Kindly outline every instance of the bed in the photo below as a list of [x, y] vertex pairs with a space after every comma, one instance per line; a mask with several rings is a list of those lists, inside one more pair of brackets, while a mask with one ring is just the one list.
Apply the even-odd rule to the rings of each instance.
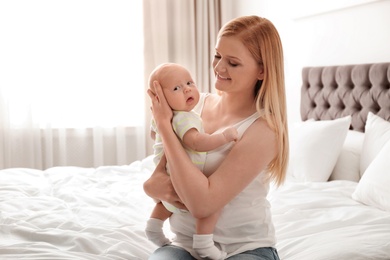
[[[309, 259], [390, 259], [390, 90], [390, 63], [368, 64], [303, 68], [302, 73], [301, 113], [303, 121], [290, 126], [291, 156], [286, 184], [279, 188], [271, 187], [269, 195], [277, 238], [277, 249], [282, 260]], [[143, 231], [154, 202], [143, 193], [142, 184], [150, 175], [154, 168], [152, 156], [128, 165], [91, 168], [69, 167], [57, 167], [41, 170], [20, 168], [4, 169], [0, 171], [0, 259], [146, 259], [157, 247], [147, 240]], [[167, 223], [164, 230], [171, 236]]]

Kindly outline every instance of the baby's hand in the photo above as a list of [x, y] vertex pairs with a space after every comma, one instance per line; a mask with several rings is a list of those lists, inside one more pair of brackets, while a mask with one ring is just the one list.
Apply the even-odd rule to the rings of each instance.
[[230, 127], [223, 131], [223, 134], [226, 139], [228, 142], [233, 141], [237, 141], [238, 137], [238, 132], [236, 128], [232, 127]]

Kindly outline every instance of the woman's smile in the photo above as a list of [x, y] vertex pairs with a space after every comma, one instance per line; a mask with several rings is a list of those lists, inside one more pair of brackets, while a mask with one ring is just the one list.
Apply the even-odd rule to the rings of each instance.
[[221, 76], [222, 75], [217, 74], [217, 79], [220, 80], [230, 80], [230, 78]]

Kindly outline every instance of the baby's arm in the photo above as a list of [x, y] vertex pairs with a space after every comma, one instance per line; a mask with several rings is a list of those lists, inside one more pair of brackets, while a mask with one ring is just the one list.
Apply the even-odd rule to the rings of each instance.
[[187, 146], [193, 150], [200, 152], [204, 152], [212, 150], [232, 141], [237, 141], [238, 137], [238, 132], [234, 127], [230, 127], [225, 130], [221, 133], [212, 134], [200, 133], [197, 129], [193, 128], [189, 130], [184, 134], [183, 139], [183, 143]]

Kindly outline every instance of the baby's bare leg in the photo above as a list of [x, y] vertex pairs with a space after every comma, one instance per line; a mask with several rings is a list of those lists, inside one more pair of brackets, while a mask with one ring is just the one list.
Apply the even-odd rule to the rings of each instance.
[[168, 219], [172, 214], [172, 212], [168, 211], [162, 203], [163, 202], [160, 202], [155, 205], [155, 206], [150, 217], [153, 218], [158, 219], [164, 221]]
[[214, 229], [220, 215], [220, 212], [218, 212], [206, 218], [198, 219], [196, 221], [196, 234], [212, 234], [214, 231]]

